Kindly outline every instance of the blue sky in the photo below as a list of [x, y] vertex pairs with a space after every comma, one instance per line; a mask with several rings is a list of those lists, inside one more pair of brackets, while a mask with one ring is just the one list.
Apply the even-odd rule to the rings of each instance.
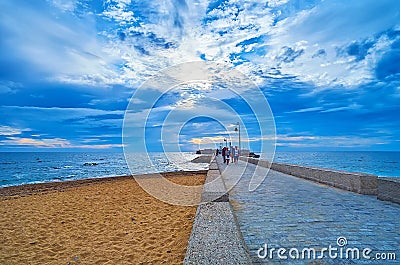
[[[213, 1], [190, 0], [158, 1], [108, 0], [100, 1], [58, 0], [6, 0], [0, 3], [0, 151], [120, 151], [122, 144], [122, 129], [125, 111], [133, 94], [152, 76], [167, 67], [194, 61], [210, 62], [230, 67], [246, 75], [267, 99], [275, 120], [277, 150], [400, 150], [400, 0], [325, 1], [321, 0]], [[166, 106], [189, 110], [194, 106], [199, 117], [165, 129], [165, 139], [177, 138], [179, 149], [192, 151], [200, 147], [213, 146], [234, 129], [233, 124], [239, 119], [229, 115], [220, 120], [226, 108], [219, 104], [207, 103], [197, 92], [204, 91], [207, 85], [203, 84], [196, 88], [178, 87], [164, 95], [158, 105], [152, 106], [145, 135], [148, 150], [155, 151], [160, 149], [160, 128], [171, 109]], [[257, 149], [262, 137], [258, 137], [249, 111], [243, 102], [234, 97], [220, 96], [214, 91], [214, 96], [231, 107], [242, 116], [243, 126], [249, 134], [243, 139], [251, 141], [251, 148]], [[142, 103], [135, 97], [135, 113], [142, 113], [149, 107]], [[251, 97], [252, 90], [243, 90], [241, 97]], [[171, 117], [169, 125], [175, 123]]]

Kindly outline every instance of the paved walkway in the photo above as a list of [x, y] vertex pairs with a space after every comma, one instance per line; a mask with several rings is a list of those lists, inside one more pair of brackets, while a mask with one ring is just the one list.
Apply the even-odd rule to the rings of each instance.
[[[218, 161], [226, 186], [233, 186], [237, 179], [241, 179], [230, 192], [230, 200], [239, 224], [244, 240], [248, 247], [253, 263], [258, 264], [400, 264], [400, 205], [377, 200], [374, 196], [361, 195], [318, 184], [275, 171], [270, 171], [261, 185], [253, 192], [248, 192], [249, 182], [256, 169], [255, 165], [240, 161], [236, 164], [224, 165], [219, 157]], [[333, 257], [336, 252], [338, 256], [342, 248], [344, 258], [349, 248], [358, 248], [362, 257], [362, 249], [371, 248], [373, 253], [366, 253], [373, 259], [378, 252], [396, 253], [397, 261], [358, 260], [352, 258], [352, 253], [348, 252], [350, 259], [331, 259], [325, 250], [323, 259], [292, 259], [296, 254], [295, 250], [289, 253], [290, 248], [297, 248], [300, 256], [304, 248], [315, 248], [319, 257], [321, 249], [330, 246], [338, 248], [331, 251]], [[286, 249], [286, 253], [281, 253], [287, 260], [278, 259], [277, 251], [273, 251], [273, 257], [259, 258], [256, 252], [267, 244], [269, 252], [272, 247]], [[347, 245], [341, 247], [336, 243], [339, 237], [347, 239]], [[265, 176], [267, 171], [258, 167], [257, 177]], [[344, 239], [342, 238], [340, 244], [344, 244]], [[260, 255], [266, 254], [261, 250]]]

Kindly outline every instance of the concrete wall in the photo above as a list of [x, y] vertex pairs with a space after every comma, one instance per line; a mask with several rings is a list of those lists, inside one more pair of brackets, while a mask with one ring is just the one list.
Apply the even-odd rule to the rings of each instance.
[[400, 204], [400, 179], [398, 178], [378, 178], [378, 199], [398, 203]]
[[211, 161], [213, 157], [212, 155], [202, 155], [198, 157], [197, 157], [190, 161], [193, 163], [211, 163]]
[[[338, 188], [362, 194], [373, 195], [377, 195], [378, 191], [378, 185], [377, 176], [359, 173], [353, 173], [342, 171], [337, 171], [326, 169], [279, 163], [273, 162], [270, 168], [274, 170], [294, 176], [317, 182]], [[250, 163], [265, 167], [269, 167], [271, 163], [269, 161], [250, 158], [242, 157], [239, 159], [246, 161], [246, 160]]]

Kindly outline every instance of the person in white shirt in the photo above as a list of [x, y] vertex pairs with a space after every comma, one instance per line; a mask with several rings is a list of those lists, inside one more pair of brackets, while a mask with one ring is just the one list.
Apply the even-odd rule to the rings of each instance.
[[233, 162], [236, 163], [238, 162], [239, 154], [238, 146], [235, 146], [234, 150], [233, 151]]

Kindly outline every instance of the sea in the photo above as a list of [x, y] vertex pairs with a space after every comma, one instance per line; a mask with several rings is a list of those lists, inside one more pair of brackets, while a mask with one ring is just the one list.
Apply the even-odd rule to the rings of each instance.
[[0, 187], [14, 186], [18, 185], [49, 182], [64, 181], [92, 178], [100, 178], [114, 176], [121, 176], [135, 174], [144, 174], [160, 172], [195, 171], [208, 169], [209, 164], [201, 163], [193, 163], [190, 161], [200, 155], [193, 153], [147, 153], [137, 153], [127, 154], [126, 157], [129, 161], [129, 168], [123, 153], [65, 152], [0, 152]]
[[[122, 153], [64, 152], [0, 152], [0, 187], [37, 183], [74, 180], [89, 178], [97, 178], [135, 174], [143, 174], [159, 172], [170, 172], [192, 170], [203, 170], [208, 168], [208, 164], [200, 163], [194, 163], [190, 161], [200, 155], [191, 152], [183, 153], [133, 153], [126, 156]], [[373, 174], [379, 176], [400, 177], [400, 152], [347, 152], [275, 152], [274, 162], [279, 162], [354, 172]], [[128, 168], [126, 158], [130, 161]]]
[[336, 151], [324, 152], [321, 151], [317, 152], [275, 152], [274, 161], [277, 162], [307, 166], [354, 172], [364, 173], [376, 175], [382, 177], [400, 177], [400, 152], [392, 151]]

